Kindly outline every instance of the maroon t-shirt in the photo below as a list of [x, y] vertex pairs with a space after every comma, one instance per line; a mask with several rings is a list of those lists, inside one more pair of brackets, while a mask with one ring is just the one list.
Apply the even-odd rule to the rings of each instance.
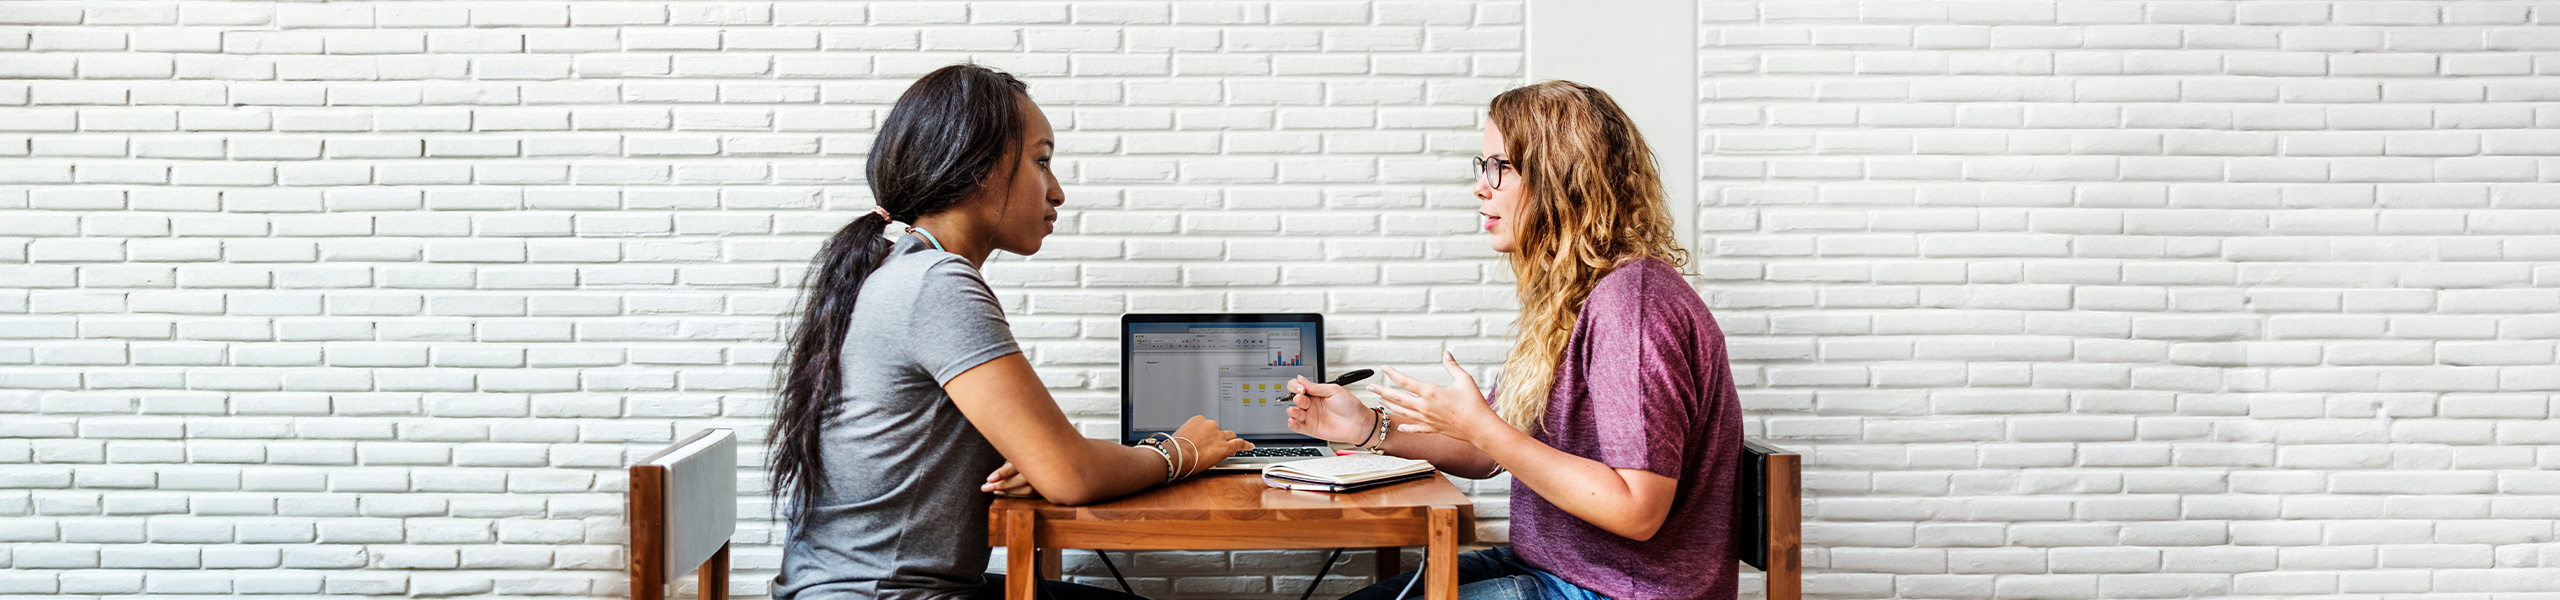
[[1625, 263], [1603, 278], [1585, 301], [1555, 376], [1543, 428], [1535, 437], [1556, 449], [1619, 469], [1640, 469], [1679, 480], [1674, 502], [1663, 526], [1653, 538], [1640, 542], [1601, 529], [1556, 507], [1516, 480], [1512, 488], [1511, 542], [1523, 562], [1613, 600], [1731, 599], [1737, 595], [1737, 555], [1730, 532], [1742, 453], [1742, 423], [1723, 338], [1703, 301], [1674, 268], [1656, 259]]

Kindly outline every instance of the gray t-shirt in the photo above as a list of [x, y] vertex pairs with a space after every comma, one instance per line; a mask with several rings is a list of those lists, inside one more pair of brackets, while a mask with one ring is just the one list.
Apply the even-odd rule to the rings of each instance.
[[958, 256], [930, 248], [914, 236], [902, 236], [880, 268], [866, 279], [857, 297], [842, 357], [843, 391], [821, 434], [829, 492], [810, 506], [805, 527], [792, 527], [772, 593], [776, 599], [823, 598], [940, 599], [963, 595], [980, 586], [988, 560], [987, 513], [993, 496], [978, 490], [985, 477], [1005, 460], [957, 408], [941, 386], [965, 371], [996, 358], [1019, 352], [995, 295], [973, 267]]

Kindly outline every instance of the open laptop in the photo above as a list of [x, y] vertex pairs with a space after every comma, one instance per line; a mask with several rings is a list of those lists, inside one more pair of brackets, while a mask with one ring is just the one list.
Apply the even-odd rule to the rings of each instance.
[[1272, 313], [1268, 314], [1130, 314], [1122, 316], [1121, 442], [1133, 445], [1156, 433], [1171, 434], [1193, 416], [1204, 415], [1257, 446], [1212, 468], [1219, 470], [1258, 469], [1266, 464], [1332, 456], [1331, 448], [1322, 440], [1290, 431], [1285, 413], [1292, 401], [1285, 383], [1301, 375], [1311, 381], [1323, 381], [1323, 319], [1315, 313]]

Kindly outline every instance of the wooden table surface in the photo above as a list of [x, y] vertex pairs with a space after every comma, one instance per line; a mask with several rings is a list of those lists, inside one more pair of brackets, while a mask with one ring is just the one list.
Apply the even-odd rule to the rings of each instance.
[[[997, 499], [990, 511], [990, 545], [1008, 548], [1008, 573], [1055, 573], [1052, 549], [1153, 550], [1305, 549], [1359, 547], [1380, 548], [1381, 578], [1402, 571], [1393, 558], [1396, 547], [1425, 545], [1429, 600], [1455, 600], [1455, 548], [1474, 541], [1472, 502], [1444, 475], [1350, 493], [1307, 492], [1276, 489], [1263, 484], [1258, 473], [1204, 475], [1109, 502], [1077, 507], [1059, 506], [1040, 499]], [[1037, 577], [1007, 577], [1008, 598], [1028, 600]]]

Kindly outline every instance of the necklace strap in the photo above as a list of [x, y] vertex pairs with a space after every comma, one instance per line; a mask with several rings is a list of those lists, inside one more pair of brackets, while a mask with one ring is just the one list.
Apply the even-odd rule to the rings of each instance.
[[911, 233], [921, 234], [936, 250], [941, 251], [948, 252], [932, 233], [924, 229], [910, 225], [906, 230]]

